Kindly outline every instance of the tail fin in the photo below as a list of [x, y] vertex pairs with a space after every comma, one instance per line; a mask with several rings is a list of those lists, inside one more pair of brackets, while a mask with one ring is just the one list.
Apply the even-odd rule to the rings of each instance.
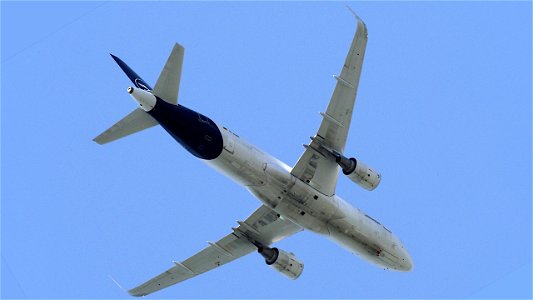
[[[126, 74], [131, 81], [139, 88], [151, 92], [167, 102], [176, 104], [177, 100], [183, 62], [184, 48], [180, 45], [176, 43], [161, 73], [153, 90], [149, 85], [126, 64], [119, 58], [111, 54], [112, 57], [115, 61]], [[148, 128], [155, 126], [159, 123], [142, 109], [138, 108], [132, 112], [111, 127], [95, 138], [93, 140], [99, 144], [105, 144]]]
[[119, 58], [115, 56], [112, 54], [110, 54], [115, 61], [120, 67], [136, 87], [147, 91], [151, 91], [153, 89], [138, 75], [124, 62]]

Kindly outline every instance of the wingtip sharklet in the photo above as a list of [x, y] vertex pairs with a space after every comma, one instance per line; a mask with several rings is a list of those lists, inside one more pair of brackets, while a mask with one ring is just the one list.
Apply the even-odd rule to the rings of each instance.
[[348, 4], [345, 4], [345, 6], [351, 13], [355, 18], [357, 22], [357, 31], [361, 30], [365, 36], [368, 34], [367, 28], [366, 24]]
[[350, 5], [346, 4], [345, 5], [345, 6], [352, 14], [356, 19], [359, 22], [357, 23], [362, 23], [366, 28], [366, 24], [364, 22], [352, 8]]
[[147, 295], [148, 294], [139, 293], [135, 292], [136, 288], [135, 288], [128, 290], [124, 288], [121, 284], [110, 275], [107, 276], [124, 292], [127, 293], [131, 296], [136, 297], [143, 297]]
[[124, 288], [121, 284], [110, 275], [108, 275], [109, 278], [124, 292], [130, 293], [129, 292], [129, 291]]
[[360, 17], [355, 12], [351, 7], [350, 5], [346, 4], [345, 5], [345, 6], [352, 14], [358, 21], [362, 21]]

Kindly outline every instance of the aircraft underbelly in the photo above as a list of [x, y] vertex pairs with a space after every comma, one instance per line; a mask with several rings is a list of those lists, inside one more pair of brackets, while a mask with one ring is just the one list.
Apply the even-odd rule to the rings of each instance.
[[329, 238], [352, 253], [378, 265], [390, 268], [396, 268], [398, 264], [394, 261], [398, 259], [394, 257], [386, 250], [385, 241], [380, 240], [364, 229], [362, 230], [356, 226], [344, 220], [334, 220], [328, 223], [328, 228], [330, 232]]
[[249, 186], [248, 189], [252, 194], [264, 204], [280, 214], [282, 217], [286, 218], [308, 230], [321, 234], [328, 235], [329, 233], [327, 226], [327, 222], [336, 213], [337, 209], [336, 202], [322, 195], [319, 195], [299, 180], [295, 179], [287, 172], [287, 177], [289, 180], [281, 182], [270, 175], [268, 171], [272, 166], [267, 166], [267, 184], [263, 186]]
[[264, 158], [265, 154], [260, 150], [241, 139], [226, 128], [217, 124], [222, 134], [223, 142], [223, 150], [217, 158], [212, 160], [204, 160], [204, 162], [217, 170], [241, 185], [248, 186], [261, 186], [265, 185], [267, 180], [264, 170]]
[[306, 229], [325, 236], [355, 254], [371, 262], [387, 268], [398, 269], [398, 256], [392, 247], [395, 238], [382, 226], [359, 210], [336, 196], [328, 196], [324, 195], [305, 183], [291, 175], [289, 167], [275, 158], [250, 145], [227, 129], [223, 127], [221, 131], [224, 141], [224, 149], [218, 158], [205, 162], [240, 184], [245, 186], [256, 198], [285, 218]]

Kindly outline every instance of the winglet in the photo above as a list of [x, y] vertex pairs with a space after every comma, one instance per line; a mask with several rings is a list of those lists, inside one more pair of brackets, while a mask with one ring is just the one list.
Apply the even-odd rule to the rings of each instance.
[[362, 26], [363, 24], [365, 28], [366, 26], [366, 24], [364, 22], [351, 7], [347, 4], [345, 4], [346, 7], [352, 14], [354, 16], [358, 22], [358, 23], [362, 23]]
[[126, 292], [128, 291], [121, 285], [110, 275], [107, 276], [123, 291]]
[[350, 11], [357, 20], [361, 20], [361, 19], [355, 12], [348, 4], [345, 4], [346, 8]]
[[364, 35], [367, 35], [368, 33], [366, 25], [364, 22], [351, 7], [347, 4], [345, 4], [346, 8], [350, 11], [357, 21], [357, 30], [362, 30], [364, 33]]

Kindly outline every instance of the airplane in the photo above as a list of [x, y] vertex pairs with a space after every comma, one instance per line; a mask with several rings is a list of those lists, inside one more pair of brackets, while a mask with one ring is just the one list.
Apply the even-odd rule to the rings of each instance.
[[374, 190], [381, 181], [381, 175], [359, 160], [343, 155], [349, 130], [367, 42], [367, 28], [364, 22], [352, 11], [357, 21], [356, 31], [340, 75], [334, 77], [337, 82], [326, 111], [322, 113], [322, 120], [320, 126], [294, 167], [291, 167], [246, 141], [229, 129], [206, 116], [177, 103], [184, 53], [184, 49], [180, 44], [175, 45], [153, 89], [125, 63], [115, 55], [110, 55], [134, 84], [126, 90], [140, 106], [93, 140], [99, 144], [105, 144], [148, 128], [159, 125], [190, 153], [241, 185], [260, 201], [262, 205], [243, 221], [239, 221], [230, 233], [184, 261], [174, 262], [174, 266], [159, 275], [128, 291], [131, 296], [145, 296], [223, 265], [252, 252], [257, 251], [265, 260], [266, 264], [292, 280], [301, 276], [304, 265], [294, 254], [271, 246], [275, 243], [305, 229], [326, 237], [356, 255], [387, 270], [410, 271], [413, 266], [412, 259], [401, 241], [388, 229], [374, 218], [337, 196], [335, 191], [339, 170], [352, 181], [366, 190]]

